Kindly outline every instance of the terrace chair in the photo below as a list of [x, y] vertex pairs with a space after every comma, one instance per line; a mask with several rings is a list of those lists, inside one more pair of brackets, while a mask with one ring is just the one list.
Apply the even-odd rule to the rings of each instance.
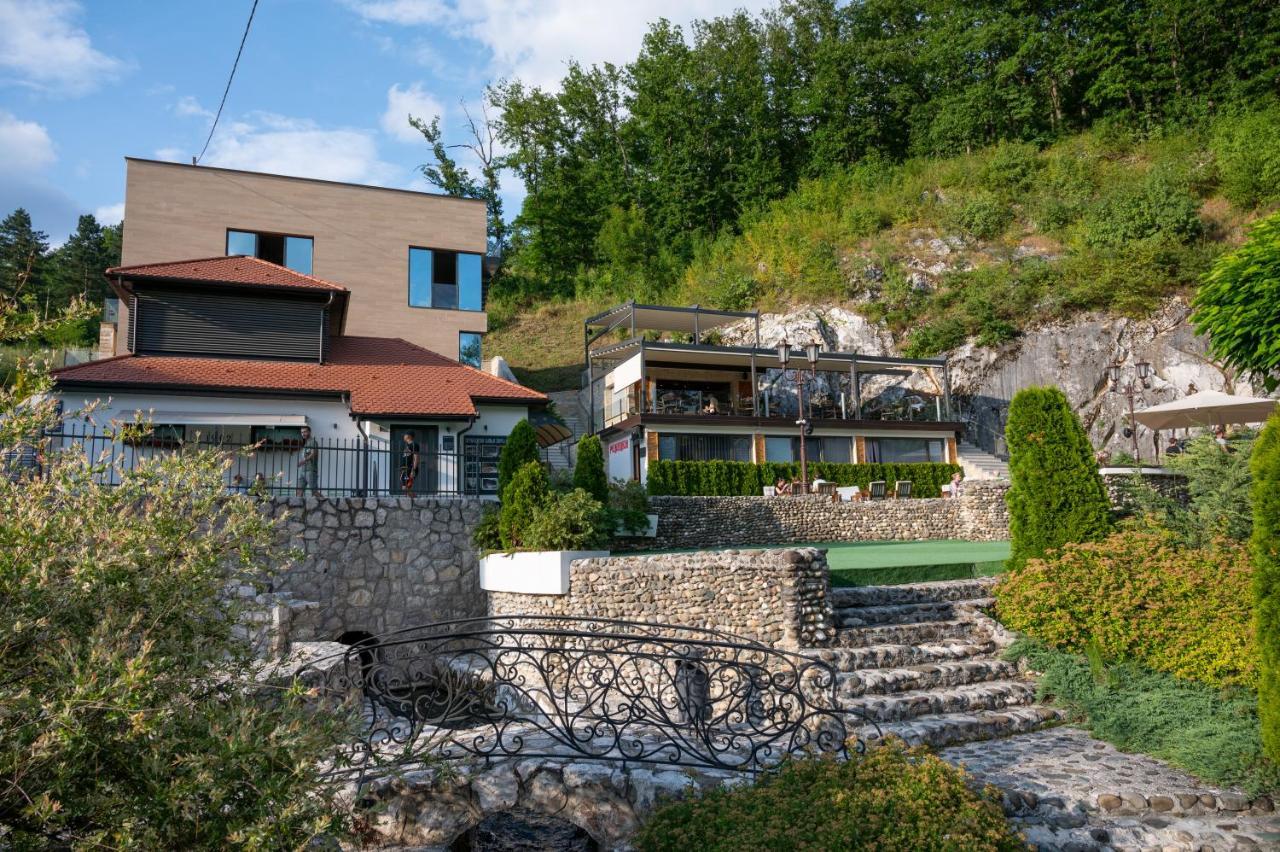
[[872, 500], [882, 500], [886, 499], [887, 484], [886, 481], [878, 480], [869, 483], [869, 498]]
[[815, 492], [820, 496], [825, 496], [829, 498], [834, 502], [838, 502], [840, 498], [837, 490], [839, 485], [835, 482], [822, 482], [816, 484]]
[[858, 486], [854, 485], [855, 486], [839, 487], [836, 490], [839, 501], [856, 501], [860, 499], [860, 490]]
[[912, 482], [907, 480], [895, 480], [894, 499], [907, 499], [911, 496]]

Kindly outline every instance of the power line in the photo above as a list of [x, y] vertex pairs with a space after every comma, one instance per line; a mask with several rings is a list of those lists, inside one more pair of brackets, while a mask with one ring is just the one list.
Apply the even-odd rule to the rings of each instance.
[[228, 96], [254, 16], [259, 0], [254, 0], [238, 50], [223, 94], [207, 139], [199, 155], [193, 159], [193, 164], [197, 164], [203, 157], [210, 143], [217, 126]]

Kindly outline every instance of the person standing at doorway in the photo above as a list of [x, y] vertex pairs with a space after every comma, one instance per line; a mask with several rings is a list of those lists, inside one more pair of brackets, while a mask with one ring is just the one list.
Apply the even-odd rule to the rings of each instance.
[[318, 481], [318, 445], [312, 434], [311, 429], [307, 426], [301, 426], [301, 442], [296, 491], [296, 496], [304, 496], [309, 493], [320, 496]]
[[414, 489], [414, 484], [418, 476], [420, 460], [420, 450], [414, 431], [404, 432], [400, 470], [400, 476], [403, 493], [411, 493]]

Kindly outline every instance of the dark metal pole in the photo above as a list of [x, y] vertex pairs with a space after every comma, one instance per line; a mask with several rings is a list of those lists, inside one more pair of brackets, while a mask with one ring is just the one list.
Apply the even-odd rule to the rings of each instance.
[[805, 432], [807, 424], [804, 411], [804, 389], [801, 371], [797, 369], [796, 378], [799, 410], [797, 423], [800, 429], [799, 443], [801, 468], [801, 493], [808, 493], [809, 488], [807, 473], [806, 438]]
[[1135, 462], [1140, 462], [1140, 451], [1137, 433], [1135, 416], [1135, 390], [1134, 386], [1131, 382], [1127, 387], [1128, 391], [1128, 396], [1130, 419], [1130, 428]]
[[860, 384], [860, 379], [856, 359], [851, 364], [852, 390], [852, 395], [854, 407], [854, 419], [862, 419]]
[[949, 373], [949, 362], [944, 360], [943, 371], [943, 381], [944, 403], [946, 416], [948, 420], [953, 420], [953, 414], [950, 376]]

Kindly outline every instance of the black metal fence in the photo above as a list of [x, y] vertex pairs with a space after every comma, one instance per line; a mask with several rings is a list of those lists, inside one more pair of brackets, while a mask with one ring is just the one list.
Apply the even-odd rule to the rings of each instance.
[[496, 493], [497, 457], [487, 445], [464, 446], [463, 452], [445, 452], [419, 447], [416, 455], [384, 439], [315, 439], [306, 447], [299, 438], [267, 438], [248, 445], [198, 434], [195, 439], [173, 436], [162, 429], [98, 431], [89, 426], [71, 422], [44, 433], [42, 440], [13, 453], [18, 470], [8, 471], [11, 476], [42, 474], [47, 465], [66, 452], [82, 453], [91, 460], [111, 460], [100, 475], [109, 483], [118, 482], [119, 476], [154, 458], [186, 449], [209, 449], [226, 453], [229, 463], [225, 476], [228, 490], [266, 495], [310, 495], [330, 497], [398, 495], [451, 496], [481, 496]]
[[752, 773], [775, 765], [786, 756], [808, 753], [845, 755], [850, 745], [861, 751], [862, 741], [849, 742], [848, 718], [858, 727], [871, 723], [837, 704], [834, 669], [825, 662], [718, 631], [678, 625], [562, 616], [515, 615], [441, 622], [382, 635], [351, 646], [346, 653], [312, 663], [295, 674], [311, 695], [364, 716], [364, 735], [335, 754], [331, 771], [369, 778], [439, 759], [481, 760], [532, 757], [713, 768]]

